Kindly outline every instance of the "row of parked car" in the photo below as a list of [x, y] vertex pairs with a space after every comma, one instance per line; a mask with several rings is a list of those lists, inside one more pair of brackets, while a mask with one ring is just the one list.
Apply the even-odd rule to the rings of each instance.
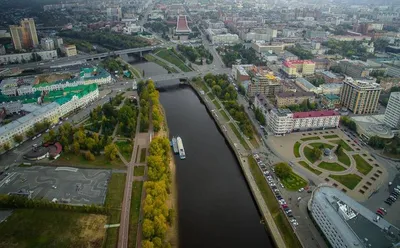
[[397, 185], [393, 190], [389, 196], [384, 202], [389, 205], [391, 205], [396, 201], [400, 194], [400, 185]]
[[293, 228], [297, 228], [295, 227], [299, 225], [297, 221], [293, 216], [292, 210], [289, 207], [287, 203], [280, 193], [278, 186], [282, 188], [284, 188], [283, 184], [279, 181], [279, 178], [276, 182], [273, 176], [274, 172], [274, 168], [271, 168], [271, 172], [270, 172], [265, 164], [260, 158], [257, 153], [253, 155], [253, 156], [264, 175], [265, 178], [274, 194], [282, 209], [289, 219], [291, 217], [290, 221], [293, 226]]

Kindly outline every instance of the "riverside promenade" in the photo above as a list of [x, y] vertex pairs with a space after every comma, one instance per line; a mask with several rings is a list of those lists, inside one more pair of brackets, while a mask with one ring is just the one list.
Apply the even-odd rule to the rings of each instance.
[[244, 175], [259, 209], [263, 218], [266, 222], [271, 235], [275, 244], [279, 248], [287, 248], [282, 236], [279, 231], [269, 210], [250, 170], [248, 159], [248, 156], [252, 154], [244, 148], [230, 126], [231, 120], [227, 121], [220, 113], [217, 107], [207, 95], [208, 92], [200, 92], [203, 90], [198, 88], [194, 84], [190, 83], [190, 85], [195, 91], [199, 97], [202, 100], [215, 121], [234, 152], [241, 167]]

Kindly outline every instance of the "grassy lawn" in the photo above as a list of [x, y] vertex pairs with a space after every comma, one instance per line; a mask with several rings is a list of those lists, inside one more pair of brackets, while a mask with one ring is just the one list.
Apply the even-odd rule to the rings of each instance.
[[339, 138], [339, 136], [335, 134], [331, 135], [324, 135], [323, 137], [326, 139]]
[[215, 104], [216, 109], [221, 109], [221, 106], [217, 100], [213, 100], [214, 106]]
[[315, 174], [318, 175], [320, 175], [322, 172], [316, 169], [315, 169], [309, 165], [304, 161], [299, 161], [298, 163], [305, 168], [309, 170]]
[[342, 184], [346, 187], [352, 190], [353, 190], [362, 179], [361, 177], [355, 174], [348, 174], [346, 175], [330, 175], [329, 177], [337, 181]]
[[256, 162], [252, 156], [249, 156], [248, 159], [251, 172], [258, 187], [268, 208], [271, 213], [278, 228], [280, 233], [282, 236], [287, 247], [302, 247], [296, 235], [293, 231], [283, 212], [280, 210], [280, 206], [276, 200], [274, 195], [261, 172]]
[[116, 141], [115, 143], [117, 146], [120, 152], [123, 156], [128, 162], [130, 161], [132, 156], [133, 146], [131, 141], [123, 140], [125, 141]]
[[213, 93], [212, 92], [208, 92], [210, 93], [207, 93], [207, 95], [211, 100], [212, 102], [215, 98], [215, 97]]
[[167, 61], [176, 66], [184, 72], [187, 72], [192, 71], [181, 59], [177, 57], [175, 53], [170, 50], [166, 49], [161, 49], [157, 54], [157, 56]]
[[146, 166], [135, 166], [134, 169], [134, 176], [142, 176], [144, 175], [145, 167]]
[[301, 177], [293, 172], [286, 178], [282, 179], [281, 180], [282, 184], [284, 185], [286, 189], [294, 191], [296, 191], [301, 188], [303, 188], [307, 185], [307, 181], [306, 181]]
[[194, 83], [196, 86], [205, 92], [208, 92], [209, 90], [204, 82], [202, 81], [203, 82], [198, 82]]
[[314, 164], [314, 163], [318, 160], [314, 158], [312, 151], [312, 149], [306, 146], [304, 149], [304, 154], [309, 161]]
[[294, 146], [293, 152], [296, 158], [299, 158], [300, 156], [300, 151], [299, 151], [301, 143], [297, 142], [296, 142]]
[[320, 147], [332, 149], [334, 146], [326, 143], [315, 142], [317, 143], [310, 143], [309, 145], [315, 148], [320, 148]]
[[372, 170], [372, 166], [359, 155], [353, 155], [354, 160], [355, 158], [357, 170], [361, 173], [365, 175], [366, 175]]
[[240, 133], [234, 125], [233, 123], [229, 123], [229, 125], [230, 127], [237, 137], [242, 145], [246, 150], [250, 150], [250, 148], [247, 143], [241, 135]]
[[57, 247], [101, 247], [104, 239], [106, 230], [104, 226], [107, 220], [107, 216], [103, 215], [69, 212], [70, 211], [34, 209], [19, 209], [14, 211], [12, 215], [4, 222], [0, 223], [0, 230], [1, 236], [0, 243], [0, 247], [14, 247], [25, 248], [34, 247], [38, 248]]
[[350, 158], [348, 157], [346, 153], [342, 152], [338, 155], [337, 156], [338, 160], [342, 163], [348, 166], [350, 166], [351, 162]]
[[107, 160], [104, 155], [98, 155], [94, 161], [89, 161], [85, 159], [83, 154], [79, 155], [72, 154], [68, 153], [63, 153], [58, 159], [52, 162], [53, 165], [59, 165], [83, 168], [92, 168], [113, 169], [125, 169], [125, 167], [123, 163], [118, 156], [117, 160], [111, 161]]
[[353, 151], [353, 150], [346, 142], [341, 139], [337, 140], [330, 140], [329, 142], [337, 144], [340, 144], [345, 150], [349, 151]]
[[303, 141], [316, 140], [320, 140], [320, 137], [318, 136], [311, 136], [313, 137], [308, 137], [300, 139]]
[[169, 66], [169, 65], [162, 61], [149, 54], [145, 54], [147, 55], [144, 55], [145, 59], [150, 62], [153, 62], [161, 66], [169, 72], [174, 73], [178, 73], [178, 71], [174, 68]]
[[324, 161], [320, 163], [319, 163], [318, 167], [319, 167], [326, 170], [333, 171], [342, 171], [346, 170], [346, 168], [338, 164], [333, 162], [333, 163], [324, 162]]
[[128, 247], [131, 248], [135, 248], [136, 246], [137, 231], [138, 227], [139, 219], [139, 215], [141, 203], [141, 199], [143, 182], [141, 181], [135, 181], [133, 182], [132, 193], [131, 202], [130, 217], [129, 228]]
[[229, 121], [229, 117], [228, 116], [224, 110], [221, 110], [219, 111], [222, 116], [223, 116], [226, 121]]
[[250, 141], [253, 147], [255, 148], [259, 148], [260, 144], [258, 142], [256, 138], [256, 135], [255, 132], [253, 136], [250, 140]]
[[[106, 199], [105, 203], [105, 207], [110, 208], [110, 216], [107, 224], [116, 224], [120, 223], [121, 207], [123, 196], [125, 186], [126, 174], [124, 173], [113, 173], [110, 181], [108, 187]], [[108, 228], [107, 231], [107, 236], [104, 248], [105, 247], [110, 248], [116, 246], [118, 239], [118, 232], [119, 228]]]
[[147, 156], [146, 152], [147, 154], [147, 149], [145, 148], [141, 148], [140, 159], [140, 163], [144, 163], [146, 159], [146, 154]]

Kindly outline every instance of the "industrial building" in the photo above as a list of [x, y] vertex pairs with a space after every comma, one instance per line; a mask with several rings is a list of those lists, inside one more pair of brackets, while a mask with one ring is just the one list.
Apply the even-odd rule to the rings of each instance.
[[349, 248], [358, 247], [362, 248], [375, 247], [399, 247], [394, 245], [400, 241], [399, 229], [392, 225], [383, 218], [377, 217], [379, 216], [351, 198], [341, 191], [329, 185], [320, 185], [314, 190], [308, 203], [308, 210], [314, 221], [329, 243], [332, 248]]
[[341, 105], [347, 108], [355, 114], [366, 114], [373, 113], [377, 112], [378, 102], [381, 91], [382, 90], [379, 84], [356, 80], [354, 80], [351, 78], [347, 78], [344, 82], [341, 90], [340, 97]]

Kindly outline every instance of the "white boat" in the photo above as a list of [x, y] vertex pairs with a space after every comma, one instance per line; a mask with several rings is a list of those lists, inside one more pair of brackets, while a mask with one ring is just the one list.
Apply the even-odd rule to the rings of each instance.
[[185, 151], [183, 145], [182, 139], [179, 136], [176, 138], [177, 142], [178, 148], [180, 159], [184, 159], [186, 158]]

